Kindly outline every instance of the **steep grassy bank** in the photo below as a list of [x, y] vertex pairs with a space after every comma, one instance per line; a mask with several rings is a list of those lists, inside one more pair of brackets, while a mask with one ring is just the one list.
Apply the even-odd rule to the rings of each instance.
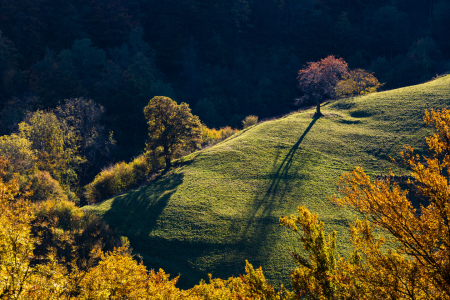
[[289, 271], [294, 267], [288, 252], [292, 250], [300, 251], [299, 245], [290, 233], [278, 225], [278, 217], [296, 212], [297, 205], [304, 205], [313, 212], [318, 213], [329, 231], [338, 230], [338, 248], [341, 255], [348, 255], [348, 225], [354, 218], [350, 212], [338, 208], [327, 200], [327, 196], [336, 192], [335, 185], [341, 173], [360, 165], [371, 175], [378, 174], [390, 166], [389, 155], [396, 156], [403, 145], [407, 143], [422, 148], [423, 138], [429, 131], [421, 120], [425, 109], [447, 107], [450, 103], [450, 75], [425, 84], [329, 103], [322, 108], [326, 116], [317, 120], [312, 119], [313, 111], [306, 111], [256, 125], [212, 147], [188, 156], [184, 165], [151, 184], [88, 208], [103, 216], [107, 222], [121, 231], [123, 235], [128, 236], [135, 251], [143, 257], [146, 264], [152, 268], [162, 268], [174, 275], [181, 273], [180, 284], [184, 286], [193, 285], [210, 273], [215, 277], [227, 277], [244, 273], [244, 260], [248, 259], [256, 267], [262, 265], [269, 281], [274, 284], [287, 283]]

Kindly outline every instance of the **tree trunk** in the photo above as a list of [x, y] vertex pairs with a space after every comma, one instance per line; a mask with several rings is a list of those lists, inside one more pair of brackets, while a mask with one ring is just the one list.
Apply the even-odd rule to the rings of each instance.
[[166, 168], [167, 169], [168, 169], [172, 166], [171, 163], [171, 157], [169, 156], [165, 156]]
[[323, 115], [320, 110], [320, 103], [321, 105], [320, 101], [317, 101], [316, 104], [316, 112], [314, 116], [314, 118], [318, 118], [323, 116]]
[[156, 150], [154, 150], [153, 153], [154, 165], [155, 171], [157, 171], [159, 167], [158, 164], [158, 160], [156, 152]]

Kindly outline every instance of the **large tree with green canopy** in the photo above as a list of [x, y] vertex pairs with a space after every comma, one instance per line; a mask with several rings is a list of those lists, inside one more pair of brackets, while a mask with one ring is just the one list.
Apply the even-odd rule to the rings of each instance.
[[192, 114], [188, 104], [184, 103], [178, 104], [170, 98], [162, 96], [156, 96], [151, 99], [149, 103], [144, 109], [145, 116], [148, 121], [149, 131], [149, 138], [146, 143], [146, 150], [154, 155], [155, 161], [157, 161], [158, 156], [164, 156], [167, 169], [171, 166], [171, 161], [175, 155], [184, 149], [194, 149], [198, 147], [201, 141], [201, 124], [199, 118]]

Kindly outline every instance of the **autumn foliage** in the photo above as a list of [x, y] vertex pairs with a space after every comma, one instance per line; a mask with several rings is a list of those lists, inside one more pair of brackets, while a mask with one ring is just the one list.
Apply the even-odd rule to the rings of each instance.
[[96, 203], [131, 189], [144, 182], [147, 176], [153, 170], [148, 158], [144, 155], [140, 155], [132, 161], [128, 163], [124, 162], [123, 161], [110, 166], [104, 169], [98, 174], [97, 174], [92, 182], [85, 186], [85, 195], [88, 203]]
[[356, 96], [363, 95], [375, 92], [382, 86], [383, 86], [373, 74], [362, 69], [356, 69], [350, 71], [348, 75], [338, 82], [335, 88], [335, 92], [337, 97], [343, 97]]
[[[304, 256], [296, 252], [291, 253], [298, 266], [291, 274], [292, 291], [282, 286], [277, 291], [265, 278], [261, 268], [255, 269], [247, 261], [244, 275], [227, 279], [215, 279], [210, 276], [209, 283], [203, 281], [189, 290], [183, 290], [176, 287], [178, 277], [172, 278], [162, 270], [149, 270], [131, 256], [126, 240], [111, 251], [101, 251], [100, 245], [92, 250], [89, 257], [81, 259], [72, 240], [76, 239], [80, 222], [83, 218], [83, 213], [67, 205], [68, 201], [62, 200], [59, 204], [46, 201], [33, 205], [29, 200], [30, 192], [19, 187], [16, 175], [6, 177], [8, 160], [0, 157], [0, 299], [249, 299], [450, 299], [450, 232], [449, 228], [450, 204], [450, 180], [448, 171], [450, 164], [450, 110], [427, 111], [423, 120], [434, 129], [434, 134], [426, 139], [429, 150], [429, 156], [414, 155], [412, 148], [407, 146], [401, 154], [403, 160], [411, 170], [410, 179], [400, 186], [392, 172], [386, 176], [373, 180], [359, 167], [341, 177], [340, 196], [333, 196], [329, 199], [336, 204], [352, 209], [359, 214], [351, 228], [351, 238], [353, 253], [348, 257], [339, 257], [336, 253], [336, 231], [326, 236], [324, 232], [324, 223], [304, 207], [298, 207], [298, 215], [280, 218], [280, 223], [295, 232], [308, 255]], [[68, 223], [58, 228], [52, 227], [59, 222]], [[43, 241], [48, 247], [45, 252], [40, 245]], [[61, 251], [67, 251], [73, 255], [61, 255]], [[66, 243], [66, 248], [60, 246]]]
[[201, 127], [202, 131], [201, 140], [201, 145], [204, 146], [209, 146], [217, 143], [221, 141], [226, 139], [234, 134], [239, 131], [236, 129], [232, 129], [232, 128], [228, 126], [218, 129], [213, 128], [209, 128], [205, 125], [203, 123]]
[[299, 102], [306, 103], [312, 103], [316, 105], [316, 116], [318, 117], [322, 115], [320, 111], [320, 104], [324, 101], [335, 98], [335, 86], [343, 77], [349, 75], [349, 69], [347, 63], [341, 58], [336, 58], [333, 54], [316, 62], [308, 62], [305, 67], [299, 71], [297, 79], [299, 82], [299, 87], [303, 94], [302, 98], [299, 99]]

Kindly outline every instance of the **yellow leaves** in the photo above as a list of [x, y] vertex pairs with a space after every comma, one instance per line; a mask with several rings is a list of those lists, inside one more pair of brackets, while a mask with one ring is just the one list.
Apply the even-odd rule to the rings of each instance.
[[[9, 182], [4, 182], [0, 176], [0, 298], [24, 299], [19, 297], [22, 290], [32, 285], [33, 278], [32, 273], [33, 269], [30, 265], [30, 261], [33, 257], [34, 244], [35, 240], [30, 235], [30, 222], [33, 218], [32, 212], [27, 202], [19, 197], [19, 186], [17, 180], [14, 179]], [[0, 157], [0, 169], [4, 170], [7, 161]]]
[[325, 235], [323, 229], [324, 223], [318, 221], [317, 215], [312, 214], [304, 207], [298, 206], [298, 216], [284, 217], [280, 219], [280, 224], [291, 229], [298, 234], [298, 238], [302, 243], [304, 249], [310, 253], [307, 259], [296, 253], [290, 253], [300, 266], [291, 273], [291, 282], [294, 288], [294, 291], [298, 297], [305, 297], [308, 299], [317, 299], [316, 296], [321, 295], [328, 298], [336, 296], [334, 289], [335, 284], [333, 277], [336, 271], [336, 261], [334, 252], [336, 247], [335, 238], [336, 240], [336, 232], [334, 232], [325, 239]]
[[139, 264], [128, 254], [123, 255], [124, 249], [119, 248], [110, 253], [103, 253], [98, 250], [96, 254], [100, 257], [100, 261], [98, 265], [90, 269], [83, 278], [80, 284], [81, 293], [79, 299], [122, 299], [127, 297], [130, 299], [137, 299], [145, 296], [147, 277], [147, 273], [145, 267]]
[[226, 280], [218, 279], [213, 279], [211, 275], [209, 275], [209, 285], [202, 281], [200, 284], [187, 291], [189, 297], [182, 299], [198, 299], [219, 300], [223, 299], [250, 300], [271, 300], [290, 299], [291, 294], [282, 286], [280, 291], [276, 294], [274, 287], [269, 284], [265, 278], [261, 267], [255, 270], [251, 264], [246, 260], [245, 274], [238, 277], [232, 277]]
[[207, 127], [208, 126], [202, 124], [201, 127], [202, 130], [201, 141], [202, 146], [215, 144], [216, 143], [221, 141], [229, 137], [238, 131], [237, 129], [233, 129], [229, 126], [218, 129], [218, 130], [214, 128], [211, 129]]
[[344, 79], [340, 81], [336, 84], [335, 91], [337, 97], [346, 97], [353, 96], [364, 95], [375, 92], [384, 84], [379, 83], [378, 79], [372, 74], [362, 69], [356, 69], [350, 71], [348, 75], [344, 77]]

